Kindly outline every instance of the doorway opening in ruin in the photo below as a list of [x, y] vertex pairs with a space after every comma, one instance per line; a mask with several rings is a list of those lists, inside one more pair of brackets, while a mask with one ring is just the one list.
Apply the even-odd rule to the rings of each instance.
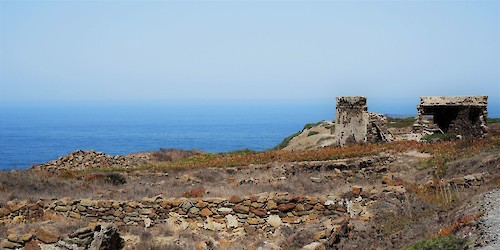
[[480, 124], [480, 116], [482, 112], [481, 108], [476, 107], [462, 106], [437, 106], [433, 107], [425, 107], [423, 111], [426, 116], [430, 118], [437, 127], [444, 133], [454, 133], [466, 135], [471, 134]]

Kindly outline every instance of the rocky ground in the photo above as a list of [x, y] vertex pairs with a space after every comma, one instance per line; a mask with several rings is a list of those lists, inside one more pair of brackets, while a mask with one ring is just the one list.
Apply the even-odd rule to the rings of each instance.
[[482, 195], [480, 199], [481, 200], [479, 210], [484, 214], [480, 221], [480, 235], [479, 240], [482, 241], [483, 245], [480, 249], [492, 249], [500, 249], [500, 189], [497, 188]]
[[[145, 152], [127, 156], [111, 156], [91, 151], [76, 151], [69, 155], [26, 171], [0, 172], [0, 243], [3, 248], [46, 249], [318, 249], [402, 249], [434, 249], [420, 246], [447, 246], [453, 249], [477, 248], [498, 249], [500, 162], [500, 138], [494, 136], [489, 138], [448, 142], [397, 144], [380, 144], [346, 147], [347, 156], [323, 160], [284, 161], [283, 159], [324, 158], [325, 151], [312, 150], [283, 156], [281, 152], [261, 154], [249, 152], [208, 156], [196, 151], [162, 150], [157, 152]], [[265, 156], [269, 159], [260, 163], [216, 167], [219, 161], [256, 161]], [[372, 152], [360, 154], [351, 152]]]

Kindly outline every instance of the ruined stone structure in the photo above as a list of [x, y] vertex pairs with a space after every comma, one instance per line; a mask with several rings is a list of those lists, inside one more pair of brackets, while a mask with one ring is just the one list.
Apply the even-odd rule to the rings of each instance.
[[[432, 130], [433, 124], [439, 132], [448, 133], [466, 136], [483, 136], [487, 131], [486, 121], [487, 115], [487, 96], [432, 96], [430, 97], [421, 97], [420, 103], [417, 107], [418, 113], [416, 119], [416, 123], [414, 126], [414, 131], [421, 132], [428, 130]], [[424, 118], [431, 115], [432, 123], [426, 123]]]
[[360, 96], [344, 96], [336, 98], [336, 120], [335, 129], [336, 143], [341, 146], [354, 143], [362, 143], [366, 142], [368, 119], [369, 118], [367, 110], [366, 97]]
[[335, 128], [336, 144], [342, 146], [347, 144], [371, 142], [386, 142], [393, 141], [394, 139], [391, 133], [384, 127], [387, 122], [387, 118], [383, 115], [370, 112], [367, 112], [366, 97], [360, 96], [349, 96], [347, 97], [337, 97], [336, 102], [336, 121]]

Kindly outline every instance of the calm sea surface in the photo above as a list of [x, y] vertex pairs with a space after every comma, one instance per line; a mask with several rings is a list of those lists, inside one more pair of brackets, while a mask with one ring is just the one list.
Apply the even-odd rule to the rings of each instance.
[[301, 129], [307, 123], [334, 118], [334, 101], [330, 103], [260, 103], [246, 104], [236, 103], [216, 104], [212, 103], [188, 104], [130, 105], [31, 105], [17, 106], [13, 105], [0, 107], [0, 169], [23, 169], [37, 163], [43, 163], [57, 158], [78, 149], [86, 150], [91, 149], [113, 155], [166, 148], [195, 149], [211, 152], [220, 152], [246, 148], [257, 150], [265, 150], [273, 147], [285, 137]]

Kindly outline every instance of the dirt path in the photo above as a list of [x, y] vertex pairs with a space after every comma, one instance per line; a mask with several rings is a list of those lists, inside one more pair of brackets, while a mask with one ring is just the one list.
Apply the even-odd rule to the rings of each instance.
[[483, 229], [486, 235], [485, 240], [487, 244], [486, 246], [477, 249], [485, 250], [496, 249], [500, 249], [500, 188], [484, 193], [484, 202], [480, 210], [486, 214], [482, 218], [482, 223]]

